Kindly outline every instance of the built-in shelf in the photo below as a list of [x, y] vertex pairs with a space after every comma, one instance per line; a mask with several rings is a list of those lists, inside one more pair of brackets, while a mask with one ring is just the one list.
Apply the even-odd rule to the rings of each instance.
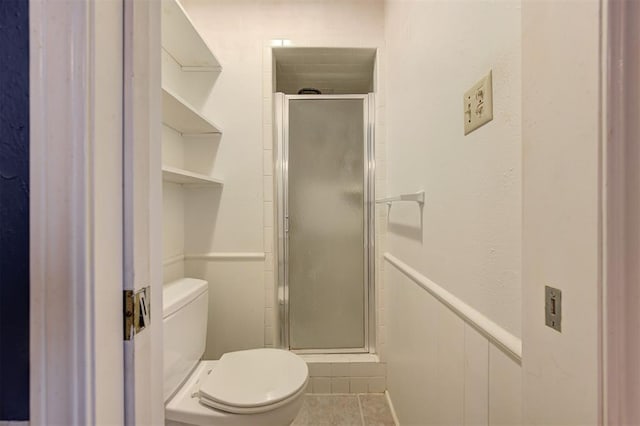
[[162, 113], [163, 123], [182, 134], [189, 135], [196, 135], [222, 133], [219, 126], [209, 120], [197, 111], [179, 96], [164, 87], [162, 90], [163, 108]]
[[163, 180], [170, 182], [186, 185], [203, 186], [222, 186], [224, 181], [209, 176], [178, 168], [166, 166], [162, 166]]
[[183, 71], [198, 71], [219, 72], [222, 68], [219, 62], [211, 50], [193, 24], [191, 20], [178, 0], [162, 0], [162, 46], [176, 61], [181, 67]]

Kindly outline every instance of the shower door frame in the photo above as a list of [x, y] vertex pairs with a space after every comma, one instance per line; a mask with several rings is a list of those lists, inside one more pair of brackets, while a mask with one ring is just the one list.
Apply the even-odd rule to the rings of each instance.
[[289, 286], [288, 267], [289, 252], [288, 235], [288, 165], [289, 143], [289, 102], [293, 100], [333, 100], [356, 99], [363, 101], [363, 124], [364, 146], [363, 199], [364, 225], [363, 229], [364, 261], [364, 319], [364, 346], [353, 348], [311, 349], [291, 350], [297, 353], [325, 354], [330, 353], [368, 353], [375, 352], [375, 146], [374, 121], [375, 113], [374, 94], [340, 95], [286, 95], [282, 93], [274, 93], [274, 119], [275, 155], [276, 165], [275, 169], [277, 248], [277, 290], [279, 337], [279, 346], [290, 350]]

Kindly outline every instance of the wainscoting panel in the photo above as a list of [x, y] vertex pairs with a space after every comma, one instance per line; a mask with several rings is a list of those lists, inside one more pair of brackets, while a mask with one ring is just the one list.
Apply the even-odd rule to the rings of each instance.
[[521, 423], [521, 368], [520, 363], [521, 341], [466, 304], [445, 291], [440, 287], [387, 253], [384, 258], [390, 260], [385, 270], [385, 286], [387, 293], [387, 390], [401, 425], [443, 425], [516, 425]]

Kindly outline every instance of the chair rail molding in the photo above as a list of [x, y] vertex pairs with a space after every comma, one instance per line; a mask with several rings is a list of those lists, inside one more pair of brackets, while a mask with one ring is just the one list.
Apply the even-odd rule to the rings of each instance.
[[478, 311], [467, 304], [413, 268], [396, 257], [389, 253], [385, 253], [384, 258], [406, 276], [421, 288], [429, 293], [450, 309], [463, 320], [476, 329], [515, 361], [521, 364], [522, 358], [522, 341]]

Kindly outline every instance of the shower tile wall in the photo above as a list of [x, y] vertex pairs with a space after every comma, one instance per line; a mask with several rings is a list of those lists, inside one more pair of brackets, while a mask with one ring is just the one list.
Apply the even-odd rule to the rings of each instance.
[[274, 164], [273, 109], [272, 91], [274, 75], [273, 70], [274, 66], [271, 55], [272, 51], [270, 47], [264, 47], [262, 52], [263, 86], [263, 112], [262, 116], [263, 126], [263, 153], [264, 207], [263, 211], [264, 231], [264, 244], [265, 256], [269, 256], [264, 269], [265, 306], [264, 315], [265, 319], [264, 338], [265, 347], [275, 347], [278, 333], [275, 310], [277, 306], [276, 297], [274, 254], [274, 241], [277, 237], [275, 233], [275, 205], [274, 201], [275, 185], [273, 177]]
[[[386, 165], [386, 121], [385, 117], [386, 95], [385, 81], [386, 77], [386, 52], [385, 48], [378, 48], [375, 73], [375, 103], [376, 107], [375, 116], [375, 199], [386, 197], [387, 170]], [[375, 220], [376, 233], [375, 244], [375, 289], [376, 311], [376, 348], [381, 360], [385, 362], [386, 332], [385, 290], [384, 275], [384, 268], [385, 262], [383, 256], [386, 250], [387, 216], [387, 209], [385, 205], [376, 205]]]

